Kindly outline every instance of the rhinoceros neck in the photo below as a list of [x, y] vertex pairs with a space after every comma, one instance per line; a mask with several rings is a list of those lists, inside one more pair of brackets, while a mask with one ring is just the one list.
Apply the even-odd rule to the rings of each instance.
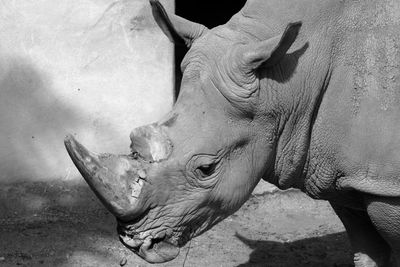
[[[275, 165], [273, 182], [281, 189], [298, 188], [305, 191], [305, 179], [308, 174], [309, 156], [309, 152], [311, 149], [311, 140], [315, 121], [318, 116], [320, 105], [323, 99], [328, 86], [331, 74], [330, 65], [327, 63], [319, 72], [315, 69], [309, 68], [318, 73], [319, 77], [310, 78], [316, 82], [312, 85], [311, 83], [303, 89], [294, 87], [289, 89], [292, 93], [283, 95], [280, 101], [282, 103], [286, 103], [286, 107], [282, 107], [281, 122], [279, 133], [280, 133], [277, 144]], [[307, 84], [307, 80], [302, 80], [299, 84]]]
[[270, 100], [266, 101], [266, 106], [278, 109], [281, 117], [280, 122], [279, 136], [276, 149], [276, 158], [273, 176], [265, 179], [283, 189], [294, 187], [304, 190], [304, 182], [308, 172], [310, 144], [314, 123], [319, 111], [319, 106], [324, 96], [325, 91], [329, 82], [334, 44], [336, 22], [342, 11], [340, 3], [330, 0], [306, 0], [302, 1], [286, 0], [248, 0], [244, 8], [225, 25], [238, 37], [240, 42], [251, 42], [263, 40], [280, 35], [288, 24], [300, 20], [303, 24], [300, 34], [288, 52], [289, 56], [273, 68], [265, 71], [261, 84], [261, 96]]
[[321, 103], [329, 86], [332, 67], [334, 63], [334, 34], [329, 34], [335, 30], [329, 26], [334, 24], [330, 23], [323, 25], [310, 27], [306, 24], [298, 39], [289, 52], [289, 56], [272, 69], [266, 71], [265, 78], [261, 83], [261, 90], [265, 93], [264, 97], [271, 100], [267, 101], [266, 105], [280, 111], [280, 127], [276, 150], [276, 158], [272, 182], [282, 189], [293, 187], [305, 190], [304, 181], [309, 171], [309, 154], [315, 121], [319, 114]]

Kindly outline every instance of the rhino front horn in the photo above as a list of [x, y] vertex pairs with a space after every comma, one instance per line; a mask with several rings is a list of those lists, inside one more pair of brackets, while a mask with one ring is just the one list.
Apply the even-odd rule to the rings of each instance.
[[139, 162], [127, 156], [120, 156], [109, 154], [96, 154], [89, 151], [70, 135], [68, 135], [64, 142], [67, 150], [72, 160], [88, 184], [107, 209], [118, 218], [122, 220], [129, 220], [135, 218], [141, 212], [138, 204], [140, 200], [139, 197], [144, 181], [142, 178], [145, 178], [145, 170]]

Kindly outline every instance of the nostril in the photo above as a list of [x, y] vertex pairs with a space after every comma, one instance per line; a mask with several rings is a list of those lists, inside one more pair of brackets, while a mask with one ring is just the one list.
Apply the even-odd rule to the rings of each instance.
[[139, 153], [137, 152], [133, 152], [128, 156], [135, 160], [138, 160], [139, 158]]
[[120, 234], [119, 237], [120, 241], [126, 246], [130, 249], [131, 249], [137, 252], [143, 244], [144, 240], [138, 239], [125, 235]]
[[166, 237], [166, 231], [164, 230], [160, 232], [155, 235], [155, 238], [158, 239], [164, 240]]

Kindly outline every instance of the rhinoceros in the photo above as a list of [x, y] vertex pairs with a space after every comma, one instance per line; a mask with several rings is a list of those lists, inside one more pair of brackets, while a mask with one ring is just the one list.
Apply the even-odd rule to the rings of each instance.
[[150, 0], [154, 18], [167, 37], [176, 44], [186, 45], [190, 49], [181, 63], [183, 75], [180, 94], [171, 111], [157, 122], [134, 129], [130, 135], [132, 153], [128, 155], [96, 154], [86, 149], [71, 136], [66, 137], [65, 144], [71, 158], [91, 188], [104, 205], [117, 219], [119, 236], [122, 243], [145, 260], [153, 263], [170, 261], [177, 256], [180, 248], [191, 239], [201, 234], [237, 210], [249, 197], [253, 189], [261, 179], [276, 185], [281, 189], [298, 188], [311, 197], [328, 201], [345, 226], [354, 254], [355, 266], [384, 266], [393, 260], [400, 264], [400, 2], [396, 0], [357, 1], [343, 0], [248, 0], [243, 8], [224, 25], [209, 29], [202, 25], [168, 13], [157, 0]]

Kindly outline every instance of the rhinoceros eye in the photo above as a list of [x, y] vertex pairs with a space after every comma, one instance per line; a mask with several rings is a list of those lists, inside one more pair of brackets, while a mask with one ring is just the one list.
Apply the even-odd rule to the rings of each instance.
[[199, 166], [196, 170], [196, 171], [200, 177], [205, 178], [211, 176], [214, 172], [216, 168], [216, 163], [209, 163], [211, 164], [206, 164]]

